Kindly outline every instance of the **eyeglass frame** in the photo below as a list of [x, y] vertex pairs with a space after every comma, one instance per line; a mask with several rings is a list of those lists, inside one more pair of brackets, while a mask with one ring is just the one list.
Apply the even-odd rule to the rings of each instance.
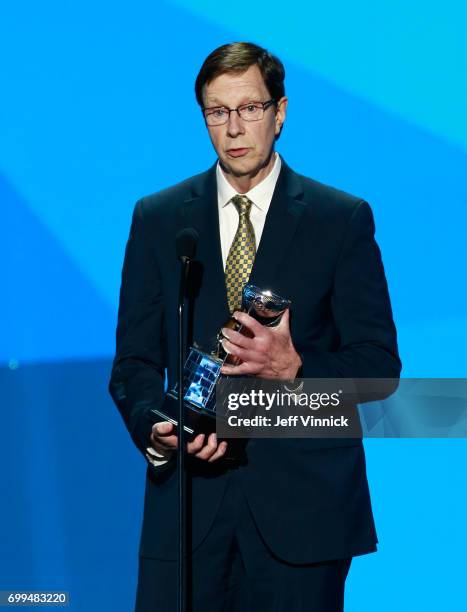
[[[202, 111], [204, 119], [207, 125], [215, 126], [224, 125], [229, 121], [230, 117], [230, 113], [236, 111], [239, 118], [240, 119], [247, 122], [253, 122], [262, 120], [264, 116], [264, 112], [272, 105], [277, 103], [277, 99], [271, 99], [264, 102], [254, 101], [250, 101], [235, 108], [230, 108], [226, 106], [202, 107], [201, 111]], [[259, 119], [250, 119], [250, 120], [242, 118], [238, 109], [253, 104], [261, 104], [263, 109], [263, 116]], [[207, 124], [207, 117], [204, 112], [210, 110], [215, 110], [217, 109], [223, 109], [227, 110], [229, 114], [227, 119], [223, 123], [213, 124]]]

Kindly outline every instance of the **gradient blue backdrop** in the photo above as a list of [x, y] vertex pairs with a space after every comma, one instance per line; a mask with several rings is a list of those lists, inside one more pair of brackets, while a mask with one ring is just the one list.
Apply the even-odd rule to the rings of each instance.
[[[145, 467], [107, 395], [106, 387], [113, 350], [121, 264], [133, 206], [138, 198], [207, 168], [216, 160], [193, 96], [193, 81], [204, 58], [217, 45], [236, 40], [252, 40], [275, 51], [286, 63], [289, 115], [278, 149], [295, 170], [368, 199], [373, 208], [391, 292], [405, 376], [467, 377], [467, 293], [465, 275], [467, 132], [467, 68], [465, 3], [460, 0], [438, 2], [396, 0], [313, 3], [299, 1], [237, 4], [195, 0], [77, 3], [46, 0], [42, 3], [16, 2], [0, 9], [0, 252], [2, 271], [0, 310], [1, 495], [0, 516], [0, 589], [61, 589], [70, 591], [73, 611], [93, 612], [133, 610]], [[380, 542], [379, 553], [354, 560], [347, 585], [347, 612], [465, 610], [466, 534], [466, 440], [367, 440], [367, 463]]]

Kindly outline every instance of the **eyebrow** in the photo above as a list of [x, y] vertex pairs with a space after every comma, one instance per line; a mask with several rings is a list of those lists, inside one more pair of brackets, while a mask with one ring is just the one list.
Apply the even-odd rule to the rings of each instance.
[[[228, 108], [228, 105], [226, 104], [221, 103], [217, 101], [219, 99], [215, 98], [214, 97], [214, 101], [210, 102], [210, 106], [205, 106], [205, 108], [212, 108], [223, 107]], [[238, 107], [251, 102], [261, 102], [260, 98], [252, 96], [247, 98], [244, 102], [239, 102]]]

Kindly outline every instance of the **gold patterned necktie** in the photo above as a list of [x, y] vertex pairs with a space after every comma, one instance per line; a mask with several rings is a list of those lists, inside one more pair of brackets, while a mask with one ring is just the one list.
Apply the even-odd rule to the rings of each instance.
[[225, 279], [227, 291], [227, 296], [229, 308], [231, 313], [241, 308], [243, 287], [248, 281], [256, 254], [256, 243], [254, 229], [250, 219], [250, 214], [252, 202], [249, 198], [243, 195], [236, 195], [231, 200], [237, 209], [239, 216], [239, 224], [233, 241], [228, 254], [225, 269]]

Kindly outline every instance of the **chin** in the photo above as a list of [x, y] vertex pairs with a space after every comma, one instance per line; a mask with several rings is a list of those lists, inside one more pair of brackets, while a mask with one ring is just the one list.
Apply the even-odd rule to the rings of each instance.
[[229, 159], [225, 161], [221, 160], [222, 164], [227, 171], [233, 175], [238, 177], [248, 175], [256, 171], [257, 167], [251, 160], [241, 159], [235, 160]]

